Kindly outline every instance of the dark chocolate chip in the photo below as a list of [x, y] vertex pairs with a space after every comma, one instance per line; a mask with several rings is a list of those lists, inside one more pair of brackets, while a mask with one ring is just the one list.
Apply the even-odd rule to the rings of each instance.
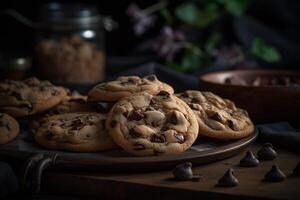
[[216, 121], [221, 122], [222, 120], [222, 118], [220, 114], [216, 112], [217, 113], [215, 113], [211, 116], [209, 118]]
[[170, 93], [166, 91], [163, 90], [161, 91], [156, 95], [161, 96], [166, 96], [166, 97], [170, 96]]
[[254, 155], [251, 151], [247, 151], [246, 155], [245, 156], [245, 157], [240, 160], [240, 166], [243, 167], [255, 167], [259, 165], [259, 161]]
[[238, 185], [239, 183], [238, 179], [234, 176], [233, 171], [233, 169], [228, 169], [230, 170], [227, 170], [223, 177], [220, 178], [218, 182], [217, 186], [222, 187], [233, 187]]
[[45, 134], [45, 138], [48, 140], [51, 140], [54, 136], [53, 132], [49, 131], [48, 130]]
[[187, 162], [176, 166], [173, 170], [172, 172], [174, 176], [176, 179], [185, 181], [186, 180], [190, 180], [194, 177], [193, 175], [192, 168], [192, 164], [191, 162]]
[[265, 178], [264, 176], [264, 181], [271, 182], [279, 182], [283, 181], [286, 177], [286, 175], [281, 171], [277, 165], [273, 165], [270, 171], [266, 173]]
[[138, 111], [133, 111], [133, 113], [132, 111], [128, 117], [128, 120], [132, 121], [133, 120], [138, 121], [144, 118], [144, 114], [142, 112]]
[[191, 101], [191, 103], [199, 103], [199, 100], [195, 98], [192, 98]]
[[127, 82], [128, 83], [132, 84], [136, 84], [140, 81], [137, 79], [129, 78]]
[[165, 143], [166, 141], [166, 139], [164, 135], [160, 135], [155, 134], [151, 135], [150, 141], [152, 142], [159, 143]]
[[53, 96], [56, 96], [60, 94], [60, 91], [59, 91], [55, 89], [54, 88], [51, 92], [52, 97]]
[[117, 124], [117, 121], [116, 120], [112, 120], [110, 124], [111, 128], [115, 128]]
[[170, 116], [169, 122], [176, 125], [178, 122], [177, 116], [176, 115], [174, 111], [171, 115], [171, 118]]
[[29, 113], [33, 110], [33, 108], [32, 104], [28, 103], [24, 104], [22, 104], [17, 107], [24, 108], [26, 108], [27, 109]]
[[16, 99], [22, 101], [20, 100], [24, 100], [23, 99], [20, 93], [13, 91], [15, 92], [13, 92], [9, 95], [12, 96], [16, 98]]
[[232, 129], [233, 130], [237, 131], [238, 129], [235, 123], [231, 120], [227, 120], [228, 127]]
[[299, 161], [296, 167], [295, 167], [293, 171], [293, 175], [298, 176], [300, 176], [300, 163]]
[[129, 134], [131, 137], [136, 138], [141, 137], [141, 133], [137, 132], [133, 127], [131, 130], [130, 128]]
[[273, 148], [272, 144], [268, 143], [267, 143], [265, 144], [264, 144], [262, 148], [258, 151], [257, 155], [259, 160], [273, 160], [277, 157], [277, 153], [276, 152]]
[[149, 75], [145, 77], [146, 79], [150, 81], [154, 81], [158, 79], [157, 78], [155, 75]]
[[104, 130], [106, 127], [105, 123], [106, 125], [106, 121], [107, 120], [103, 119], [100, 121], [103, 128]]
[[126, 111], [121, 114], [126, 118], [128, 117], [128, 113], [130, 112]]
[[73, 121], [72, 122], [71, 127], [72, 125], [72, 130], [79, 130], [83, 128], [86, 124], [80, 119], [76, 119]]
[[142, 144], [136, 143], [133, 145], [133, 149], [138, 151], [141, 150], [145, 150], [145, 146]]
[[11, 129], [10, 124], [8, 123], [7, 124], [6, 122], [5, 127], [9, 132]]
[[188, 104], [191, 109], [194, 110], [199, 110], [196, 104], [190, 103]]
[[190, 95], [186, 92], [185, 92], [180, 95], [183, 97], [184, 97], [188, 98], [189, 96]]
[[175, 133], [174, 136], [178, 141], [180, 143], [184, 143], [185, 139], [184, 135], [180, 133]]

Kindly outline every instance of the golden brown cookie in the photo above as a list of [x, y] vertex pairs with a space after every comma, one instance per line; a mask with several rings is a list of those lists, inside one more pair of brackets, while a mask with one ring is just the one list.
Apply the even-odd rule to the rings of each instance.
[[175, 96], [165, 91], [162, 91], [156, 95], [151, 95], [147, 93], [137, 93], [127, 97], [123, 98], [114, 105], [109, 114], [106, 127], [107, 126], [110, 134], [116, 143], [125, 150], [135, 155], [140, 156], [178, 154], [184, 152], [193, 144], [197, 137], [198, 133], [198, 124], [195, 116], [191, 109], [181, 100]]
[[42, 112], [49, 109], [58, 104], [66, 97], [66, 92], [63, 88], [54, 86], [50, 82], [46, 81], [41, 81], [36, 78], [30, 78], [23, 81], [3, 80], [5, 81], [0, 82], [0, 110], [11, 115], [15, 117], [22, 117]]
[[214, 138], [227, 140], [230, 139], [237, 139], [245, 137], [253, 133], [254, 129], [254, 126], [246, 111], [236, 107], [234, 103], [228, 99], [224, 99], [210, 92], [204, 92], [189, 90], [182, 93], [176, 95], [188, 104], [195, 114], [199, 125], [199, 135], [203, 135]]
[[113, 102], [117, 101], [123, 97], [126, 97], [139, 92], [146, 92], [150, 94], [154, 95], [162, 91], [167, 91], [171, 94], [175, 93], [174, 92], [173, 88], [167, 84], [159, 81], [155, 75], [148, 75], [148, 76], [141, 78], [137, 76], [123, 76], [119, 77], [115, 80], [103, 83], [96, 86], [89, 92], [88, 97], [88, 101], [102, 101]]
[[34, 136], [35, 141], [45, 148], [59, 150], [63, 150], [79, 152], [90, 152], [107, 150], [112, 149], [117, 147], [107, 132], [105, 127], [106, 115], [104, 114], [83, 112], [81, 113], [71, 113], [51, 116], [43, 120], [43, 122]]
[[19, 133], [19, 125], [17, 121], [12, 117], [6, 114], [2, 113], [0, 113], [0, 144], [4, 144], [8, 143], [12, 141], [16, 138]]

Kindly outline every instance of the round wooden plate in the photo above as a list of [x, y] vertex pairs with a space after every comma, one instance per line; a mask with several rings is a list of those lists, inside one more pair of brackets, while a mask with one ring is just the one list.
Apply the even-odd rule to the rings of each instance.
[[24, 140], [24, 133], [13, 143], [0, 147], [0, 154], [10, 157], [20, 158], [38, 153], [53, 154], [57, 154], [55, 165], [55, 167], [61, 169], [85, 171], [116, 171], [121, 172], [125, 171], [129, 172], [162, 170], [167, 169], [171, 169], [178, 164], [189, 161], [196, 165], [208, 163], [227, 158], [240, 152], [244, 149], [257, 138], [258, 132], [257, 129], [253, 134], [243, 139], [230, 141], [221, 141], [204, 137], [199, 139], [188, 151], [178, 155], [161, 156], [141, 157], [135, 157], [120, 149], [113, 150], [105, 152], [87, 153], [72, 153], [60, 151], [50, 151], [43, 149], [35, 143], [29, 143]]

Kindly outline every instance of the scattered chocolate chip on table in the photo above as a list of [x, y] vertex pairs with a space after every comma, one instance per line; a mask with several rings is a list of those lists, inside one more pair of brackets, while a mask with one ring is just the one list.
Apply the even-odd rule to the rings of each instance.
[[[43, 180], [42, 193], [54, 193], [64, 195], [80, 195], [114, 199], [119, 198], [135, 198], [140, 195], [143, 195], [143, 199], [155, 199], [165, 197], [165, 199], [194, 199], [198, 198], [215, 199], [237, 199], [241, 200], [246, 199], [298, 199], [300, 192], [299, 186], [300, 184], [300, 178], [292, 174], [300, 159], [300, 155], [276, 148], [279, 157], [275, 160], [271, 161], [264, 161], [256, 167], [252, 168], [241, 167], [238, 165], [240, 161], [245, 155], [247, 151], [257, 152], [263, 146], [255, 143], [244, 151], [233, 157], [217, 162], [201, 166], [193, 166], [192, 170], [193, 174], [202, 174], [203, 178], [200, 182], [186, 181], [174, 181], [172, 170], [162, 171], [147, 173], [108, 173], [106, 172], [100, 173], [53, 172], [46, 172]], [[230, 167], [234, 169], [234, 175], [239, 179], [239, 184], [235, 187], [215, 187], [218, 181]], [[271, 169], [274, 164], [278, 165], [280, 169], [286, 176], [285, 180], [281, 182], [270, 182], [262, 181], [266, 173]]]

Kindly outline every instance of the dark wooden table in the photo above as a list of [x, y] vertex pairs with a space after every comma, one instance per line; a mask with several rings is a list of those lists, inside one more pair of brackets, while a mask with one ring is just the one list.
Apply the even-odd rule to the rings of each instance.
[[[300, 159], [300, 155], [282, 150], [276, 149], [279, 154], [278, 158], [273, 161], [268, 161], [262, 162], [257, 168], [242, 168], [238, 166], [239, 160], [244, 156], [245, 151], [231, 158], [222, 161], [193, 168], [194, 173], [203, 175], [204, 179], [198, 182], [186, 181], [173, 181], [171, 171], [165, 171], [146, 173], [134, 173], [130, 174], [118, 173], [93, 173], [47, 172], [43, 178], [42, 187], [42, 191], [47, 194], [81, 196], [84, 198], [119, 199], [184, 199], [189, 198], [194, 199], [198, 198], [213, 199], [286, 199], [300, 199], [300, 177], [291, 176], [292, 171]], [[215, 186], [218, 180], [228, 168], [233, 168], [236, 176], [240, 182], [239, 186], [232, 188], [221, 188]], [[270, 170], [271, 166], [276, 163], [288, 177], [285, 181], [278, 183], [273, 183], [263, 182], [262, 180], [266, 172]], [[252, 144], [249, 149], [256, 153], [260, 146], [259, 144]]]

